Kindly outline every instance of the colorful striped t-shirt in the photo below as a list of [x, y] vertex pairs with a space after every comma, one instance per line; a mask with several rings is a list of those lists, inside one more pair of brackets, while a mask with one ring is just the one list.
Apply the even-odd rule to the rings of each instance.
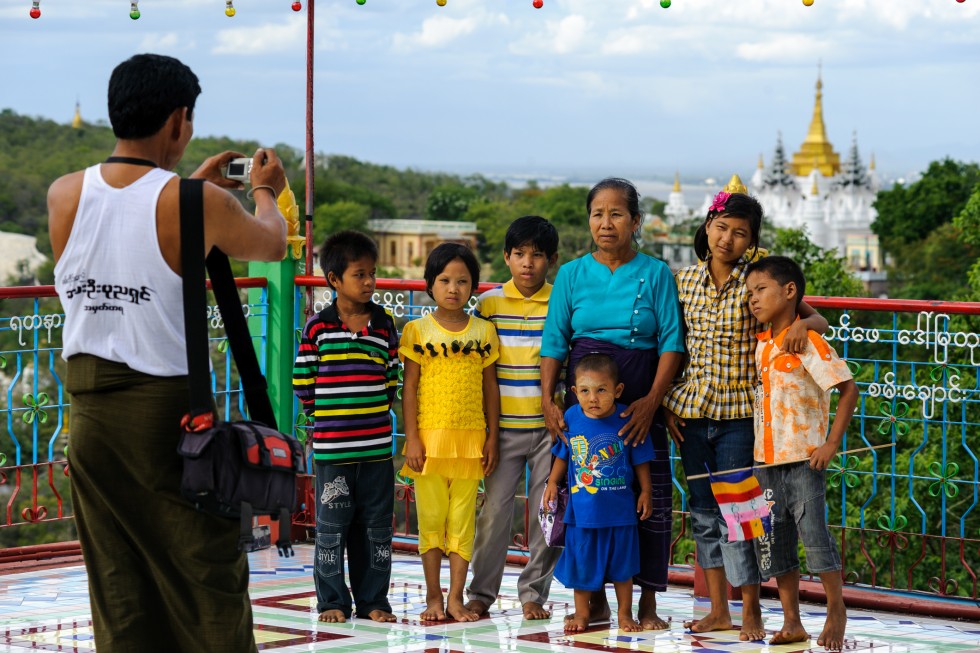
[[392, 426], [389, 411], [395, 396], [398, 377], [398, 335], [391, 315], [378, 305], [370, 303], [366, 307], [371, 311], [370, 323], [362, 330], [354, 334], [343, 324], [333, 304], [311, 318], [304, 329], [293, 371], [293, 389], [308, 414], [312, 411], [314, 426], [312, 436], [314, 459], [318, 464], [338, 464], [379, 461], [391, 458], [393, 446]]
[[552, 286], [547, 283], [531, 297], [524, 297], [511, 279], [502, 286], [487, 291], [478, 298], [477, 313], [494, 324], [500, 343], [500, 356], [496, 363], [501, 408], [500, 429], [536, 429], [545, 427], [541, 407], [540, 362], [541, 342]]

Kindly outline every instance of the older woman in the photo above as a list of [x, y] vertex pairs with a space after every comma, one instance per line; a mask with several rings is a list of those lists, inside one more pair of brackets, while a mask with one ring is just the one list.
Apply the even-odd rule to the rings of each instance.
[[[635, 242], [642, 221], [637, 190], [628, 180], [610, 178], [597, 183], [589, 192], [586, 205], [595, 251], [560, 267], [551, 296], [541, 349], [542, 406], [547, 428], [555, 436], [561, 435], [566, 427], [561, 410], [553, 400], [563, 362], [568, 359], [566, 385], [573, 385], [576, 362], [586, 354], [598, 352], [610, 355], [618, 364], [625, 389], [620, 400], [629, 407], [622, 415], [629, 419], [621, 434], [627, 442], [652, 436], [657, 458], [651, 464], [654, 504], [653, 515], [640, 525], [641, 572], [633, 579], [642, 588], [638, 619], [645, 629], [667, 628], [656, 612], [656, 592], [666, 589], [671, 529], [671, 479], [666, 431], [658, 408], [680, 365], [684, 349], [677, 290], [669, 266], [636, 250]], [[592, 602], [592, 618], [597, 621], [608, 616], [608, 605], [600, 592]], [[578, 401], [571, 391], [565, 396], [566, 408]]]

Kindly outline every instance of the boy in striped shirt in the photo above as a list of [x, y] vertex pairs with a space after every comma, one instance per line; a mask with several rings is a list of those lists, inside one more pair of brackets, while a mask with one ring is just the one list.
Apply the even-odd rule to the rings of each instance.
[[[541, 341], [552, 285], [545, 279], [557, 260], [558, 232], [552, 224], [539, 216], [525, 216], [513, 221], [505, 236], [504, 259], [513, 277], [502, 286], [483, 293], [478, 300], [477, 313], [495, 325], [500, 342], [500, 355], [496, 367], [500, 398], [500, 429], [498, 466], [492, 475], [485, 478], [484, 505], [478, 517], [467, 608], [482, 616], [497, 599], [511, 536], [515, 497], [525, 465], [529, 466], [528, 505], [532, 512], [537, 509], [550, 473], [552, 438], [546, 429], [541, 411], [540, 360]], [[532, 526], [529, 530], [529, 559], [518, 580], [518, 593], [526, 619], [548, 619], [551, 615], [543, 606], [548, 597], [554, 569], [561, 550], [547, 546], [541, 529]]]
[[343, 574], [346, 551], [356, 616], [382, 622], [395, 621], [387, 595], [390, 582], [394, 486], [392, 421], [389, 412], [396, 393], [398, 366], [398, 335], [391, 315], [372, 301], [376, 280], [377, 246], [372, 239], [358, 231], [342, 231], [328, 238], [320, 252], [320, 264], [329, 287], [335, 291], [335, 301], [310, 319], [304, 329], [293, 371], [294, 391], [313, 421], [312, 443], [316, 472], [316, 553], [314, 577], [320, 622], [344, 622], [352, 615], [352, 598]]

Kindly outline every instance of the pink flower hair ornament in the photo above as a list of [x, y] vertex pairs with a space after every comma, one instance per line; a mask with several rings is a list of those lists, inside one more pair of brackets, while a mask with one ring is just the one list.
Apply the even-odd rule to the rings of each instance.
[[724, 191], [720, 192], [713, 198], [712, 203], [709, 208], [709, 212], [723, 212], [725, 209], [727, 201], [731, 197], [731, 193]]

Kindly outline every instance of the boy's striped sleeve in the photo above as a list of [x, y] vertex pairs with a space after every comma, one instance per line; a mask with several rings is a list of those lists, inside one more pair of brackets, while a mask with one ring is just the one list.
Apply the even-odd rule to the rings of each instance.
[[318, 350], [312, 339], [312, 332], [315, 325], [312, 320], [304, 329], [293, 371], [293, 385], [294, 393], [303, 404], [312, 404], [315, 400], [315, 385], [317, 377], [319, 358]]
[[398, 355], [399, 341], [399, 337], [392, 315], [386, 311], [387, 318], [388, 340], [388, 360], [386, 373], [387, 377], [386, 385], [388, 390], [389, 406], [393, 405], [395, 399], [397, 395], [398, 375], [400, 360]]

